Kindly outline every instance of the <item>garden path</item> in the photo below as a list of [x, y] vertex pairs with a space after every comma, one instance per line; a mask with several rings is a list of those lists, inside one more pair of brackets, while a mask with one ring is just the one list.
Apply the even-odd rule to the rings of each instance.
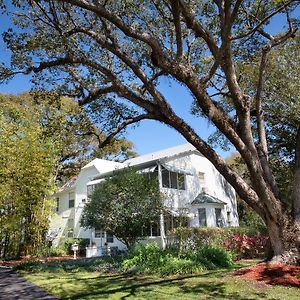
[[0, 267], [0, 300], [15, 300], [19, 299], [26, 300], [31, 300], [35, 299], [40, 300], [57, 300], [57, 298], [48, 294], [43, 290], [35, 285], [31, 283], [19, 275], [15, 272], [8, 268]]

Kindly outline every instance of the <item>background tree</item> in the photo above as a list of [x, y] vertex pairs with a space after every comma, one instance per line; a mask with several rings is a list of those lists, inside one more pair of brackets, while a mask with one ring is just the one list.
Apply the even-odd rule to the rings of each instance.
[[89, 201], [84, 208], [81, 221], [81, 225], [87, 228], [97, 228], [112, 233], [130, 249], [139, 239], [149, 235], [149, 229], [152, 224], [156, 226], [159, 222], [159, 216], [162, 210], [162, 197], [159, 191], [158, 183], [158, 179], [149, 176], [149, 174], [141, 174], [132, 169], [128, 169], [104, 181], [97, 186]]
[[[137, 2], [130, 0], [116, 1], [60, 0], [42, 1], [12, 1], [20, 5], [14, 19], [15, 25], [21, 28], [19, 32], [7, 31], [3, 36], [8, 48], [12, 51], [12, 64], [1, 68], [1, 77], [4, 81], [19, 73], [33, 73], [35, 82], [42, 87], [53, 88], [58, 92], [72, 96], [92, 114], [96, 114], [99, 121], [106, 122], [107, 138], [117, 134], [128, 125], [146, 119], [157, 120], [177, 130], [208, 159], [236, 190], [240, 197], [258, 213], [267, 225], [274, 254], [273, 260], [296, 263], [299, 258], [300, 248], [300, 132], [298, 127], [295, 154], [295, 170], [293, 184], [293, 212], [286, 210], [270, 165], [263, 106], [267, 56], [277, 47], [295, 36], [299, 22], [291, 17], [300, 2], [296, 0], [262, 1], [238, 0], [187, 1], [183, 0], [157, 1], [148, 0]], [[194, 100], [193, 111], [209, 119], [214, 124], [221, 134], [240, 154], [249, 172], [251, 186], [233, 170], [201, 136], [201, 131], [194, 130], [185, 119], [175, 112], [170, 103], [158, 87], [160, 80], [165, 75], [172, 81], [178, 82], [188, 89]], [[258, 80], [253, 90], [249, 92], [241, 83], [237, 69], [238, 64], [252, 57], [257, 57], [260, 52], [260, 58], [257, 68]], [[274, 17], [286, 25], [286, 30], [275, 35], [269, 34], [267, 26]], [[230, 114], [223, 100], [225, 94], [234, 110]]]
[[38, 122], [36, 116], [32, 115], [30, 120], [26, 119], [23, 113], [18, 110], [11, 109], [5, 113], [0, 109], [0, 160], [1, 164], [0, 175], [0, 256], [7, 257], [13, 257], [23, 254], [23, 255], [32, 254], [44, 241], [45, 235], [48, 229], [49, 222], [49, 218], [53, 204], [50, 196], [54, 191], [54, 184], [53, 175], [55, 170], [56, 156], [56, 150], [52, 141], [43, 135], [43, 131]]
[[119, 139], [113, 139], [103, 147], [99, 148], [99, 145], [105, 140], [105, 136], [83, 109], [78, 106], [77, 102], [68, 97], [61, 97], [57, 94], [47, 92], [35, 91], [30, 93], [23, 93], [19, 95], [14, 95], [0, 94], [0, 107], [4, 110], [17, 110], [21, 112], [28, 121], [34, 116], [42, 129], [44, 137], [52, 140], [55, 144], [57, 155], [57, 160], [55, 177], [55, 181], [59, 184], [63, 183], [73, 176], [79, 173], [82, 166], [94, 158], [115, 159], [123, 160], [137, 155], [132, 149], [133, 145], [130, 141], [123, 138]]
[[[94, 152], [98, 146], [92, 131], [104, 140], [103, 135], [99, 133], [86, 114], [72, 99], [47, 93], [24, 93], [16, 96], [0, 94], [0, 186], [0, 256], [7, 257], [13, 257], [23, 254], [31, 254], [38, 250], [45, 240], [45, 235], [48, 229], [53, 203], [50, 196], [54, 193], [58, 181], [64, 181], [77, 172], [81, 165], [94, 157]], [[129, 141], [116, 139], [112, 144], [102, 150], [102, 155], [118, 155], [122, 152], [126, 154], [132, 145]]]

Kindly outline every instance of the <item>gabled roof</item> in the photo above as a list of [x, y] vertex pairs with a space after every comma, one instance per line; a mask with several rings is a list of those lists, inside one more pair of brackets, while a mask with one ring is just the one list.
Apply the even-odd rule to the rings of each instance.
[[[125, 161], [114, 169], [107, 172], [102, 173], [94, 177], [92, 182], [88, 183], [91, 184], [96, 180], [110, 176], [114, 175], [117, 173], [127, 169], [131, 167], [138, 169], [148, 168], [154, 166], [159, 162], [167, 169], [175, 171], [175, 168], [168, 165], [164, 163], [164, 160], [178, 155], [182, 155], [184, 153], [196, 153], [200, 154], [195, 148], [195, 147], [190, 144], [184, 144], [178, 146], [159, 151], [137, 157], [135, 158], [129, 159]], [[176, 170], [180, 173], [183, 173], [191, 175], [191, 170]]]
[[191, 204], [193, 205], [198, 204], [226, 204], [225, 202], [215, 197], [204, 192], [201, 192], [192, 202]]
[[146, 163], [154, 162], [159, 160], [162, 159], [167, 158], [178, 155], [188, 152], [197, 152], [195, 147], [188, 143], [186, 144], [185, 144], [169, 148], [163, 150], [140, 156], [124, 161], [124, 163], [128, 166], [134, 166]]
[[82, 169], [86, 169], [91, 167], [95, 167], [96, 168], [98, 172], [102, 173], [107, 171], [107, 169], [114, 169], [119, 167], [123, 165], [122, 163], [118, 162], [112, 161], [96, 158], [83, 167], [82, 168]]

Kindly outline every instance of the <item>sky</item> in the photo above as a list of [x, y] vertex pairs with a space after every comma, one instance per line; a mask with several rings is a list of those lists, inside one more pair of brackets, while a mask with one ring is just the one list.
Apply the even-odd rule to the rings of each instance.
[[[134, 126], [128, 127], [124, 136], [134, 144], [134, 150], [141, 155], [186, 143], [186, 140], [178, 133], [173, 129], [156, 121], [146, 120], [141, 122], [138, 126]], [[169, 80], [164, 77], [161, 81], [159, 88], [171, 104], [174, 110], [190, 124], [200, 135], [200, 136], [206, 140], [210, 134], [214, 132], [214, 127], [205, 119], [201, 119], [190, 114], [190, 106], [192, 102], [192, 98], [188, 91], [183, 87], [176, 83], [172, 83], [171, 86]], [[0, 93], [8, 93], [17, 94], [29, 90], [31, 86], [30, 80], [30, 76], [18, 75], [7, 84], [0, 84]], [[0, 39], [0, 62], [10, 63], [10, 53], [6, 48], [1, 36]], [[272, 35], [281, 30], [282, 25], [281, 18], [275, 18], [269, 26], [268, 29]], [[0, 15], [0, 33], [4, 32], [7, 28], [12, 27], [12, 25], [8, 17]], [[221, 149], [216, 149], [219, 154], [224, 157], [228, 157], [234, 150], [233, 148], [228, 152], [226, 152]], [[295, 16], [299, 17], [300, 13], [300, 9], [298, 9]]]

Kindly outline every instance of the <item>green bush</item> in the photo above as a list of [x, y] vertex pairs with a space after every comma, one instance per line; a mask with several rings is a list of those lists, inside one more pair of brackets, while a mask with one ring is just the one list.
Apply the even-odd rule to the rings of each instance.
[[131, 258], [124, 260], [122, 264], [123, 270], [127, 271], [151, 274], [167, 275], [174, 274], [187, 274], [196, 273], [202, 270], [206, 269], [227, 268], [233, 265], [232, 253], [220, 247], [206, 245], [200, 248], [197, 252], [193, 251], [187, 251], [179, 257], [177, 252], [172, 249], [171, 251], [161, 250], [157, 244], [154, 243], [140, 246], [133, 254]]
[[51, 247], [50, 249], [49, 256], [66, 256], [67, 254], [67, 252], [64, 247], [60, 247], [58, 246], [56, 247]]
[[219, 247], [205, 246], [199, 250], [196, 255], [198, 261], [205, 265], [207, 262], [207, 267], [208, 269], [217, 268], [227, 268], [232, 266], [233, 264], [233, 256], [231, 252], [227, 251], [223, 248]]
[[[263, 235], [254, 228], [249, 228], [237, 227], [229, 228], [209, 227], [187, 228], [181, 227], [173, 230], [169, 233], [172, 237], [172, 243], [171, 247], [177, 248], [180, 257], [184, 257], [188, 252], [196, 253], [205, 246], [223, 248], [227, 250], [234, 250], [239, 258], [243, 257], [252, 258], [261, 257], [265, 256], [269, 248], [265, 240], [269, 240], [267, 236]], [[262, 242], [247, 243], [253, 251], [246, 251], [242, 246], [238, 247], [235, 242], [232, 247], [232, 241], [239, 240], [239, 236], [244, 241], [260, 241]], [[244, 256], [246, 252], [247, 256]]]
[[39, 247], [32, 253], [32, 257], [42, 257], [59, 256], [63, 256], [67, 255], [67, 252], [64, 247], [59, 246], [55, 247], [51, 247], [47, 244], [44, 244]]
[[59, 246], [61, 248], [63, 248], [68, 255], [73, 255], [73, 251], [71, 250], [71, 246], [76, 243], [77, 245], [78, 243], [79, 247], [78, 255], [83, 256], [85, 256], [86, 247], [88, 246], [90, 241], [89, 239], [79, 238], [67, 238], [60, 241]]

